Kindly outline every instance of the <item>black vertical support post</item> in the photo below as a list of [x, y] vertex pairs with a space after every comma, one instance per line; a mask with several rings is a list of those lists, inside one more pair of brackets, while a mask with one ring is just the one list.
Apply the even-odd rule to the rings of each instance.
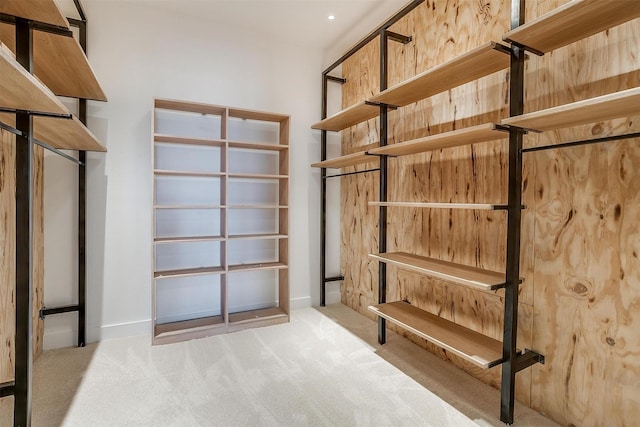
[[[31, 422], [31, 396], [33, 316], [32, 309], [32, 253], [33, 231], [33, 129], [31, 116], [25, 112], [16, 112], [16, 127], [22, 134], [16, 136], [16, 155], [15, 159], [16, 181], [16, 269], [15, 322], [15, 377], [14, 400], [14, 427], [29, 427]], [[15, 27], [16, 35], [16, 59], [30, 74], [33, 70], [32, 45], [32, 31], [30, 22], [16, 17]]]
[[[513, 423], [515, 400], [515, 382], [517, 370], [516, 353], [518, 300], [520, 276], [520, 249], [522, 182], [522, 155], [523, 129], [511, 128], [509, 132], [509, 168], [508, 203], [506, 288], [505, 289], [504, 315], [503, 356], [501, 392], [501, 421], [509, 424]], [[510, 117], [523, 114], [524, 96], [524, 64], [525, 54], [524, 50], [516, 46], [512, 46], [510, 74]], [[511, 29], [516, 28], [524, 23], [524, 0], [511, 0]]]
[[[78, 155], [80, 163], [78, 171], [78, 338], [77, 343], [78, 347], [84, 347], [86, 344], [86, 151], [79, 151]], [[86, 35], [86, 23], [83, 19], [79, 24], [80, 44], [86, 55], [87, 50]], [[87, 125], [87, 101], [84, 99], [79, 99], [79, 119], [83, 124]]]
[[[386, 90], [387, 86], [388, 45], [386, 29], [382, 29], [380, 33], [380, 91]], [[379, 246], [378, 244], [379, 253], [385, 253], [387, 250], [387, 206], [379, 206]], [[379, 189], [379, 199], [382, 203], [387, 201], [387, 156], [380, 156]], [[387, 277], [386, 263], [380, 262], [378, 270], [378, 304], [386, 303]], [[388, 141], [387, 129], [388, 123], [388, 107], [385, 105], [380, 105], [380, 146], [386, 146]], [[383, 317], [378, 317], [378, 341], [380, 345], [386, 343], [386, 321]]]
[[[326, 222], [327, 184], [325, 168], [321, 168], [321, 222], [320, 226], [321, 230], [321, 235], [320, 283], [321, 287], [320, 306], [324, 307], [326, 303]], [[323, 72], [322, 79], [322, 109], [321, 116], [323, 120], [327, 117], [327, 111], [328, 83], [327, 74]], [[327, 152], [327, 130], [321, 130], [321, 161], [326, 160]]]

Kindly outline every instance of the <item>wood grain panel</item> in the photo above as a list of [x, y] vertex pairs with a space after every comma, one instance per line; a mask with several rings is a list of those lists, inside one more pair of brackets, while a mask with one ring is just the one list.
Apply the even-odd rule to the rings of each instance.
[[39, 311], [44, 305], [44, 149], [38, 146], [34, 146], [34, 167], [33, 190], [33, 258], [32, 263], [33, 285], [33, 354], [34, 360], [42, 353], [43, 347], [44, 322], [39, 315]]

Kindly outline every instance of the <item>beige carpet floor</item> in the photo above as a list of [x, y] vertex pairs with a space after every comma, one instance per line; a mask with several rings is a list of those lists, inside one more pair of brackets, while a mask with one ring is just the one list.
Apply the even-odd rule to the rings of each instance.
[[[378, 346], [375, 342], [376, 324], [340, 304], [321, 309], [310, 308], [294, 311], [290, 323], [164, 346], [150, 347], [150, 337], [137, 337], [106, 341], [83, 348], [71, 348], [45, 352], [34, 365], [33, 427], [56, 426], [367, 426], [475, 426], [499, 425], [499, 393], [399, 336], [389, 332], [388, 345]], [[517, 406], [515, 426], [550, 426], [556, 425], [529, 408]], [[2, 427], [11, 425], [11, 398], [0, 399], [0, 423]]]

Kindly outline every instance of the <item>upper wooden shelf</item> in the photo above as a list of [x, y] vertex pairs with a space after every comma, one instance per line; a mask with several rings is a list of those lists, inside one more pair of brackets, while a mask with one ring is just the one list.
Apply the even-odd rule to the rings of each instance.
[[20, 110], [45, 112], [61, 114], [69, 114], [68, 110], [56, 97], [51, 91], [36, 78], [25, 70], [14, 58], [13, 54], [7, 47], [0, 43], [0, 106], [2, 107]]
[[154, 108], [196, 113], [204, 114], [208, 114], [220, 116], [226, 114], [227, 109], [226, 107], [207, 104], [167, 99], [154, 99]]
[[[63, 149], [106, 152], [106, 148], [102, 145], [89, 129], [85, 126], [74, 116], [70, 119], [35, 116], [33, 120], [34, 137], [38, 140], [48, 144], [55, 148]], [[7, 113], [0, 113], [0, 121], [10, 126], [15, 127], [15, 114]]]
[[178, 144], [197, 145], [211, 146], [220, 147], [225, 145], [225, 140], [209, 139], [190, 137], [183, 137], [161, 134], [154, 134], [154, 141], [157, 142]]
[[335, 114], [311, 126], [312, 129], [315, 129], [331, 131], [340, 131], [349, 127], [373, 118], [378, 116], [380, 112], [380, 107], [376, 105], [372, 105], [362, 101]]
[[56, 4], [54, 0], [2, 0], [0, 3], [0, 13], [11, 15], [27, 19], [67, 28], [69, 27], [69, 23], [61, 11]]
[[315, 163], [311, 165], [312, 167], [325, 168], [333, 168], [337, 169], [360, 164], [375, 162], [379, 162], [379, 157], [366, 154], [366, 152], [360, 152], [356, 153], [345, 155], [331, 159], [320, 162]]
[[438, 65], [407, 80], [391, 87], [370, 99], [372, 101], [397, 106], [404, 106], [480, 78], [509, 67], [510, 63], [510, 48], [495, 42], [489, 42], [464, 54]]
[[493, 140], [507, 138], [509, 134], [492, 123], [484, 124], [456, 130], [452, 131], [385, 146], [369, 150], [368, 152], [372, 154], [401, 156], [431, 151]]
[[404, 207], [440, 209], [457, 209], [480, 210], [506, 210], [508, 205], [494, 204], [482, 204], [460, 203], [445, 203], [423, 202], [387, 202], [371, 201], [367, 203], [370, 206]]
[[[55, 95], [102, 101], [107, 101], [107, 97], [103, 91], [80, 45], [74, 37], [68, 37], [40, 31], [33, 31], [33, 51], [34, 73]], [[12, 24], [0, 23], [0, 40], [15, 52], [15, 28]]]
[[393, 253], [369, 254], [371, 258], [403, 268], [441, 279], [460, 284], [473, 288], [483, 290], [494, 290], [505, 286], [505, 274], [478, 268], [420, 256], [402, 252], [395, 252]]
[[230, 265], [228, 267], [228, 272], [237, 272], [248, 271], [263, 270], [286, 269], [288, 268], [287, 264], [279, 262], [269, 262], [265, 263], [246, 264]]
[[158, 271], [154, 272], [154, 278], [164, 278], [179, 277], [192, 276], [207, 275], [222, 274], [226, 271], [221, 267], [201, 267], [199, 268], [180, 269], [174, 270]]
[[545, 131], [574, 126], [638, 114], [640, 113], [640, 87], [622, 91], [547, 109], [508, 118], [501, 120], [503, 124], [541, 131]]
[[276, 144], [255, 143], [251, 142], [233, 141], [229, 141], [227, 145], [231, 148], [250, 149], [272, 151], [281, 151], [286, 150], [290, 147], [288, 145]]
[[626, 22], [640, 16], [640, 1], [634, 0], [573, 0], [554, 10], [505, 34], [503, 39], [534, 49], [542, 53], [546, 53]]
[[229, 117], [252, 120], [264, 121], [277, 122], [282, 122], [289, 119], [290, 117], [289, 115], [279, 114], [259, 111], [242, 109], [232, 108], [227, 109], [229, 113]]
[[405, 302], [392, 302], [384, 304], [369, 306], [370, 311], [407, 330], [476, 365], [486, 369], [502, 363], [502, 343], [499, 341], [420, 309]]

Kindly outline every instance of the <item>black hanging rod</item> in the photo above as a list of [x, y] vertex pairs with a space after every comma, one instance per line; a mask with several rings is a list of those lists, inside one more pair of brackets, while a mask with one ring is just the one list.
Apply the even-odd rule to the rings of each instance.
[[377, 106], [379, 107], [384, 106], [392, 110], [397, 110], [399, 107], [395, 105], [382, 103], [380, 102], [368, 101], [368, 100], [364, 102], [366, 105]]
[[543, 146], [526, 148], [522, 149], [522, 153], [547, 150], [554, 149], [564, 148], [583, 145], [587, 145], [605, 142], [628, 139], [636, 138], [640, 138], [640, 131], [635, 133], [630, 133], [630, 134], [602, 137], [593, 139], [576, 141], [552, 145], [547, 145]]
[[30, 20], [12, 15], [0, 13], [0, 22], [2, 22], [10, 24], [15, 25], [16, 21], [22, 19], [29, 22], [32, 29], [35, 30], [54, 34], [67, 37], [73, 37], [73, 32], [67, 28], [62, 26], [59, 26], [48, 23], [32, 20]]
[[544, 56], [544, 52], [543, 52], [522, 44], [509, 39], [505, 39], [505, 41], [510, 43], [513, 45], [530, 52], [538, 56]]
[[340, 281], [344, 280], [344, 276], [334, 276], [336, 277], [332, 277], [324, 278], [324, 282], [326, 283]]
[[378, 168], [374, 168], [376, 169], [370, 169], [359, 171], [344, 173], [332, 175], [328, 175], [321, 178], [325, 179], [351, 175], [377, 171], [381, 170]]
[[47, 315], [51, 315], [71, 312], [75, 312], [79, 311], [79, 305], [70, 305], [66, 306], [48, 308], [44, 307], [40, 309], [39, 314], [40, 318], [44, 320]]
[[55, 113], [39, 111], [27, 110], [23, 110], [0, 107], [0, 112], [10, 113], [14, 114], [21, 113], [25, 113], [34, 116], [46, 117], [66, 119], [72, 119], [72, 114]]
[[325, 78], [329, 81], [337, 82], [343, 84], [347, 83], [347, 79], [345, 78], [328, 75], [326, 75]]
[[0, 384], [0, 398], [5, 397], [11, 396], [15, 394], [15, 385], [13, 381], [9, 382]]
[[[78, 160], [71, 156], [48, 144], [33, 138], [33, 142], [36, 144], [80, 166], [85, 166], [85, 163]], [[8, 131], [18, 136], [22, 136], [24, 134], [19, 130], [0, 122], [0, 128]]]
[[401, 34], [386, 30], [383, 30], [387, 39], [398, 42], [403, 44], [407, 44], [412, 41], [412, 37], [410, 36], [406, 36]]
[[515, 358], [515, 363], [516, 373], [531, 366], [536, 363], [545, 364], [545, 356], [543, 355], [528, 349], [525, 349], [523, 353], [521, 353]]

